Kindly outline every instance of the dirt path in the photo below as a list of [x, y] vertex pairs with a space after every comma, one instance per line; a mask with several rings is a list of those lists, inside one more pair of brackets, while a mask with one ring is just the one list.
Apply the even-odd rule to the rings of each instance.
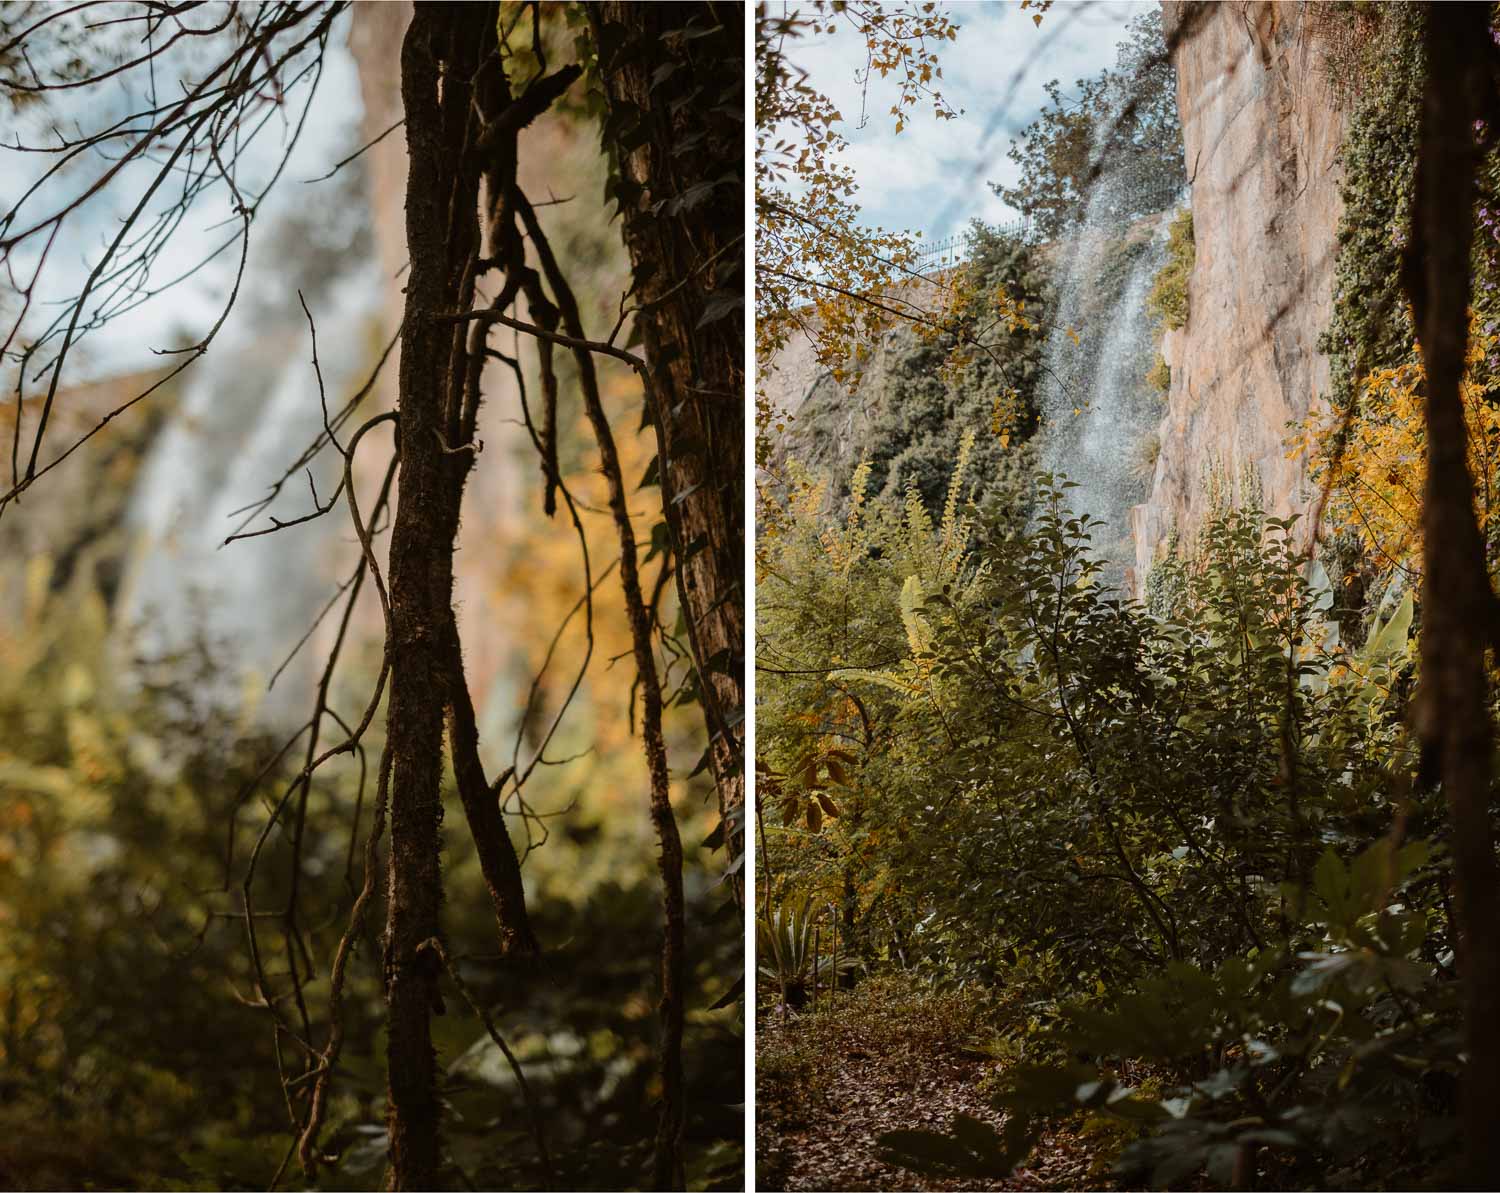
[[[880, 1052], [869, 1044], [849, 1049], [835, 1033], [828, 1033], [828, 1047], [817, 1054], [819, 1093], [811, 1098], [790, 1097], [772, 1088], [757, 1095], [757, 1185], [764, 1190], [1024, 1190], [1108, 1188], [1098, 1175], [1089, 1177], [1091, 1158], [1086, 1142], [1073, 1135], [1046, 1135], [1029, 1161], [1004, 1182], [930, 1178], [880, 1163], [876, 1138], [886, 1131], [910, 1128], [945, 1130], [960, 1111], [999, 1126], [1002, 1120], [979, 1087], [992, 1064], [955, 1050]], [[763, 1038], [768, 1033], [812, 1030], [800, 1025], [788, 1028], [769, 1021], [758, 1027]]]

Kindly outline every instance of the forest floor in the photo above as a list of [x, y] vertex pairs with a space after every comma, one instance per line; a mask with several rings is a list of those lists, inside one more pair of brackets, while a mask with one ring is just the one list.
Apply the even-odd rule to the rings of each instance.
[[887, 1131], [912, 1128], [947, 1129], [956, 1113], [965, 1113], [1000, 1127], [1003, 1117], [991, 1107], [986, 1089], [999, 1065], [974, 1049], [977, 1021], [962, 996], [916, 992], [889, 982], [864, 982], [831, 1012], [782, 1014], [775, 1008], [759, 1015], [757, 1029], [757, 1184], [765, 1190], [1022, 1190], [1112, 1188], [1106, 1164], [1095, 1172], [1097, 1145], [1068, 1130], [1045, 1133], [1030, 1159], [1005, 1182], [924, 1177], [880, 1162], [877, 1137]]

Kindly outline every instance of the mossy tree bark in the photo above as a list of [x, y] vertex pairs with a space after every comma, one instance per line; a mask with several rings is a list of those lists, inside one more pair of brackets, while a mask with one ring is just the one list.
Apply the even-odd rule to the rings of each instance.
[[467, 407], [470, 352], [465, 330], [440, 317], [470, 308], [479, 246], [478, 201], [480, 173], [472, 92], [480, 65], [496, 46], [494, 4], [416, 4], [401, 54], [401, 83], [409, 157], [405, 231], [410, 256], [399, 377], [400, 472], [390, 551], [390, 619], [387, 648], [392, 668], [387, 733], [392, 763], [388, 907], [384, 967], [389, 1016], [388, 1068], [391, 1189], [439, 1188], [439, 1096], [430, 1027], [442, 962], [426, 942], [441, 938], [442, 881], [440, 863], [442, 748], [447, 714], [463, 800], [501, 925], [502, 943], [530, 942], [514, 853], [479, 767], [452, 602], [453, 554], [465, 481], [474, 459], [472, 418]]
[[676, 559], [676, 577], [710, 738], [709, 762], [716, 784], [731, 868], [744, 851], [744, 451], [745, 429], [743, 283], [744, 110], [743, 105], [743, 5], [706, 2], [645, 4], [611, 0], [589, 8], [599, 48], [609, 116], [606, 133], [620, 157], [617, 190], [632, 267], [637, 321], [652, 382], [647, 414], [655, 431], [664, 511]]

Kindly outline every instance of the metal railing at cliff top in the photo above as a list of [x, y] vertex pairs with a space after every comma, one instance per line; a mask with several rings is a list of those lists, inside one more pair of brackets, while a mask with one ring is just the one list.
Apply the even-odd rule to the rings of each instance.
[[[933, 241], [924, 240], [916, 259], [915, 271], [924, 275], [950, 268], [967, 261], [972, 254], [978, 238], [973, 231], [966, 231]], [[993, 231], [1001, 236], [1028, 241], [1034, 233], [1034, 223], [1028, 218], [1023, 218], [993, 226]]]

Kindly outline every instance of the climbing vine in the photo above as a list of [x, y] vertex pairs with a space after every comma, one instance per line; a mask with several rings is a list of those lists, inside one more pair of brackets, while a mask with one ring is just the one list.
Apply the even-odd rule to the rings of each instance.
[[1360, 51], [1366, 82], [1355, 97], [1340, 155], [1345, 177], [1341, 193], [1343, 208], [1337, 235], [1333, 316], [1317, 347], [1330, 359], [1333, 407], [1344, 411], [1353, 397], [1356, 372], [1401, 363], [1414, 344], [1414, 332], [1400, 289], [1400, 268], [1414, 180], [1424, 64], [1419, 14], [1406, 5], [1378, 6], [1379, 26]]
[[[1414, 188], [1423, 70], [1421, 21], [1406, 5], [1351, 9], [1339, 19], [1356, 24], [1360, 37], [1336, 40], [1344, 57], [1358, 56], [1364, 81], [1346, 100], [1353, 104], [1340, 155], [1345, 170], [1335, 272], [1333, 317], [1318, 347], [1329, 355], [1331, 370], [1330, 412], [1311, 415], [1294, 437], [1290, 451], [1307, 457], [1312, 478], [1330, 489], [1322, 529], [1327, 560], [1344, 602], [1355, 606], [1355, 596], [1382, 591], [1392, 577], [1403, 584], [1416, 580], [1421, 555], [1420, 508], [1427, 460], [1423, 412], [1425, 377], [1410, 310], [1401, 287], [1402, 259]], [[1487, 486], [1495, 481], [1496, 424], [1490, 396], [1495, 386], [1497, 286], [1500, 282], [1500, 226], [1497, 222], [1496, 156], [1492, 151], [1481, 173], [1474, 250], [1476, 277], [1470, 350], [1463, 392], [1471, 439], [1471, 465], [1480, 484], [1482, 529], [1488, 522]]]

